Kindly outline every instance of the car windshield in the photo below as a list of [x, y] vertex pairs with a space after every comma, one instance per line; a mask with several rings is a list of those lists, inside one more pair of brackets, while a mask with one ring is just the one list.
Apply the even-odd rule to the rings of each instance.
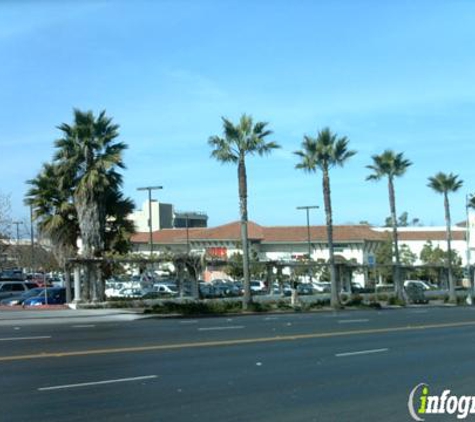
[[21, 296], [25, 298], [34, 297], [41, 295], [43, 292], [44, 294], [44, 289], [42, 288], [34, 288], [32, 289], [27, 291], [21, 295]]

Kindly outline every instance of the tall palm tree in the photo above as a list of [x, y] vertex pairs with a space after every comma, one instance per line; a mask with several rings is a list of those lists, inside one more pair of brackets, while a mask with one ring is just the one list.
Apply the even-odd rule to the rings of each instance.
[[372, 155], [373, 164], [365, 166], [373, 172], [365, 180], [379, 181], [383, 178], [387, 178], [388, 182], [389, 201], [391, 217], [392, 233], [395, 262], [394, 272], [393, 275], [396, 295], [400, 301], [404, 301], [404, 297], [400, 272], [400, 259], [398, 243], [398, 226], [396, 210], [396, 205], [394, 183], [395, 178], [404, 175], [408, 167], [412, 165], [411, 161], [405, 158], [402, 153], [396, 153], [391, 150], [386, 150], [380, 155]]
[[240, 119], [239, 123], [235, 125], [229, 120], [223, 117], [223, 136], [213, 136], [209, 138], [208, 143], [212, 149], [211, 156], [221, 163], [226, 164], [228, 163], [237, 164], [238, 176], [238, 185], [240, 208], [241, 230], [241, 236], [243, 252], [243, 270], [244, 286], [243, 309], [247, 309], [251, 301], [249, 266], [248, 233], [247, 184], [246, 161], [246, 156], [256, 154], [260, 156], [264, 156], [269, 154], [275, 149], [281, 147], [275, 142], [265, 140], [273, 132], [267, 129], [268, 122], [254, 122], [251, 116], [243, 114]]
[[[94, 258], [102, 256], [105, 246], [106, 202], [107, 191], [118, 190], [122, 183], [122, 176], [117, 172], [117, 168], [123, 169], [122, 153], [128, 147], [123, 143], [117, 141], [119, 126], [112, 123], [112, 119], [106, 116], [103, 110], [96, 119], [91, 111], [85, 112], [75, 109], [73, 125], [63, 123], [58, 127], [62, 133], [62, 137], [55, 142], [57, 150], [54, 157], [60, 168], [60, 186], [73, 186], [73, 200], [77, 213], [83, 247], [83, 257], [88, 258]], [[97, 282], [93, 282], [92, 300], [100, 300]], [[97, 279], [96, 270], [90, 270], [93, 281]]]
[[429, 181], [428, 186], [436, 192], [442, 194], [444, 198], [444, 204], [446, 228], [447, 252], [447, 262], [449, 285], [449, 301], [456, 304], [455, 288], [452, 271], [452, 257], [451, 242], [452, 238], [451, 229], [451, 219], [450, 212], [449, 193], [458, 191], [463, 186], [463, 180], [460, 180], [458, 175], [451, 173], [447, 174], [439, 171], [436, 175], [428, 178]]
[[332, 167], [338, 166], [342, 167], [349, 158], [356, 154], [356, 151], [348, 149], [349, 138], [345, 137], [338, 138], [337, 134], [332, 132], [329, 128], [325, 128], [319, 131], [317, 137], [304, 136], [301, 150], [294, 152], [302, 160], [295, 167], [310, 173], [316, 172], [319, 168], [322, 172], [322, 179], [324, 203], [326, 218], [327, 234], [329, 253], [331, 288], [331, 305], [339, 308], [340, 304], [337, 288], [335, 261], [333, 239], [333, 229], [330, 178], [329, 171]]

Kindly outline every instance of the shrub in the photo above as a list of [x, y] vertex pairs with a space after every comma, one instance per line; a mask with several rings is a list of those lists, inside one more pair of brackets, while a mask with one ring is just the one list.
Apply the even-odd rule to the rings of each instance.
[[388, 298], [388, 305], [399, 306], [404, 306], [407, 304], [403, 301], [402, 301], [395, 296], [392, 296]]

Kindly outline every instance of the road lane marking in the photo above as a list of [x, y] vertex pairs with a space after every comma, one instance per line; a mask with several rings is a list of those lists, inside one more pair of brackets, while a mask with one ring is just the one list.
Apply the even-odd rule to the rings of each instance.
[[210, 331], [229, 330], [242, 329], [246, 327], [242, 326], [216, 326], [214, 327], [204, 327], [198, 328], [198, 331]]
[[183, 321], [179, 321], [180, 324], [194, 324], [198, 323], [198, 320], [187, 320]]
[[265, 316], [264, 321], [270, 321], [277, 320], [280, 318], [276, 317], [266, 317]]
[[426, 310], [414, 310], [409, 313], [415, 314], [419, 314], [428, 313], [428, 311]]
[[48, 339], [52, 338], [52, 336], [31, 336], [29, 337], [16, 337], [0, 338], [0, 341], [16, 341], [29, 340]]
[[68, 389], [81, 387], [101, 385], [117, 383], [128, 382], [139, 381], [149, 379], [153, 379], [159, 377], [156, 375], [151, 375], [147, 376], [143, 376], [128, 378], [117, 379], [83, 383], [73, 384], [62, 385], [47, 387], [38, 388], [37, 391], [48, 391], [64, 389]]
[[53, 352], [23, 355], [0, 356], [0, 362], [50, 358], [72, 357], [81, 356], [101, 355], [123, 353], [130, 353], [171, 350], [177, 350], [191, 348], [217, 347], [264, 343], [269, 343], [287, 341], [306, 340], [357, 335], [383, 334], [435, 329], [471, 327], [475, 326], [475, 321], [466, 321], [464, 322], [418, 325], [404, 326], [388, 328], [365, 329], [319, 333], [290, 335], [229, 340], [163, 344], [144, 346], [98, 349], [80, 350], [64, 352]]
[[369, 322], [369, 319], [354, 319], [350, 320], [340, 320], [337, 322], [341, 324], [344, 323], [354, 323]]
[[93, 324], [89, 325], [73, 325], [72, 328], [91, 328], [95, 327], [95, 325], [91, 325]]
[[347, 352], [343, 353], [335, 354], [336, 357], [345, 357], [349, 356], [360, 355], [376, 353], [380, 353], [385, 352], [389, 350], [388, 348], [384, 348], [380, 349], [375, 349], [359, 351], [351, 352]]

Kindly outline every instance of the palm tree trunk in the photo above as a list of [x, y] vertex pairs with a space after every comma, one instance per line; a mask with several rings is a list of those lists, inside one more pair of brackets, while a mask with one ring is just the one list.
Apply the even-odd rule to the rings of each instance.
[[335, 262], [334, 256], [333, 233], [332, 215], [330, 182], [328, 168], [326, 166], [323, 171], [323, 189], [324, 205], [326, 217], [327, 234], [329, 253], [330, 272], [331, 290], [331, 305], [333, 308], [337, 308], [341, 307], [337, 286]]
[[398, 229], [396, 208], [395, 199], [395, 191], [393, 181], [390, 176], [388, 179], [388, 185], [390, 208], [392, 228], [393, 245], [394, 249], [395, 264], [393, 268], [393, 277], [394, 285], [396, 296], [398, 300], [404, 302], [404, 297], [401, 277], [400, 270], [400, 260], [398, 242]]
[[445, 211], [446, 229], [447, 251], [447, 267], [448, 271], [449, 291], [449, 300], [452, 304], [457, 302], [455, 291], [455, 288], [452, 271], [452, 260], [451, 237], [451, 223], [450, 208], [448, 196], [447, 191], [444, 194], [444, 205]]
[[72, 296], [71, 279], [71, 270], [70, 266], [66, 262], [63, 266], [64, 274], [64, 286], [66, 290], [66, 303], [71, 303], [73, 298]]
[[250, 289], [249, 259], [248, 240], [248, 224], [247, 201], [247, 177], [244, 157], [241, 155], [238, 165], [238, 173], [239, 193], [240, 207], [241, 229], [241, 236], [243, 256], [243, 285], [244, 289], [243, 300], [243, 310], [247, 310], [252, 299]]
[[[92, 192], [84, 192], [82, 191], [75, 194], [75, 205], [77, 212], [83, 246], [83, 256], [87, 259], [96, 258], [101, 256], [104, 248], [102, 216], [102, 209], [100, 204], [95, 199]], [[100, 288], [98, 284], [100, 275], [97, 270], [96, 264], [92, 263], [87, 265], [86, 277], [84, 289], [85, 293], [85, 300], [100, 301]]]

